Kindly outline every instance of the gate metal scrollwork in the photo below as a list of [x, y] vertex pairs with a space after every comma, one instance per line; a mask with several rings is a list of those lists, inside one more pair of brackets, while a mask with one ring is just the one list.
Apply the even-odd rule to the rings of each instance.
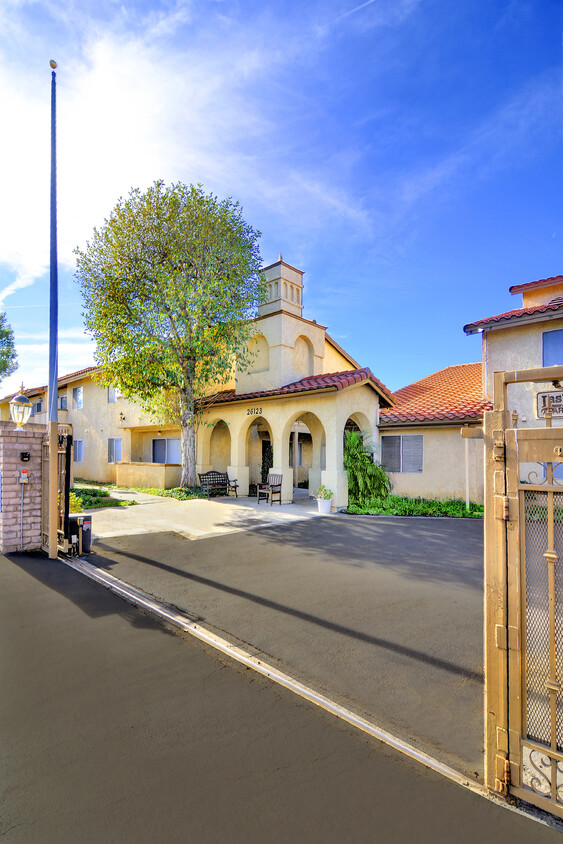
[[[495, 409], [485, 416], [485, 439], [488, 450], [488, 504], [486, 496], [486, 620], [485, 632], [487, 654], [486, 691], [488, 719], [486, 729], [486, 781], [490, 788], [505, 794], [510, 793], [563, 818], [563, 488], [557, 475], [563, 453], [563, 428], [553, 427], [549, 396], [545, 409], [545, 427], [516, 428], [517, 418], [509, 413], [507, 385], [525, 382], [546, 382], [563, 375], [563, 366], [547, 369], [495, 374]], [[504, 523], [493, 512], [490, 502], [502, 497], [507, 503]], [[504, 462], [496, 461], [497, 443], [502, 437], [505, 448]], [[496, 682], [503, 675], [505, 685]]]

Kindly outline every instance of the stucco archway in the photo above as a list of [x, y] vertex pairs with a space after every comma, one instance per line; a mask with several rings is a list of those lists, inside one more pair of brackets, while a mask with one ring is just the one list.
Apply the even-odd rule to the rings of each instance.
[[[296, 411], [285, 422], [282, 436], [283, 450], [282, 454], [283, 464], [283, 474], [289, 476], [292, 487], [306, 486], [312, 496], [321, 483], [321, 474], [325, 467], [326, 441], [325, 428], [320, 418], [310, 411]], [[284, 484], [289, 489], [289, 484]]]
[[227, 468], [231, 461], [231, 434], [228, 424], [223, 420], [219, 420], [211, 430], [209, 442], [209, 453], [210, 463], [213, 469], [220, 472], [227, 472]]

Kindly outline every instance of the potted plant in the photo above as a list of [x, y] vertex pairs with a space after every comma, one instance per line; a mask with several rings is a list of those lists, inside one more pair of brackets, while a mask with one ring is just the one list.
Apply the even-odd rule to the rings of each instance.
[[332, 502], [333, 492], [324, 485], [322, 485], [316, 490], [315, 497], [317, 500], [319, 513], [330, 513]]

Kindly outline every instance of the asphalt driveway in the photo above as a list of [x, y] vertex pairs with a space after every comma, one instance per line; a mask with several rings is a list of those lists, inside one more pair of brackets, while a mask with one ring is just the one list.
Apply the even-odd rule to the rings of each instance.
[[327, 518], [311, 519], [194, 540], [173, 531], [98, 538], [90, 562], [164, 602], [174, 605], [234, 642], [238, 642], [319, 691], [369, 717], [375, 723], [475, 778], [482, 778], [483, 696], [483, 538], [481, 521], [427, 518], [365, 518], [340, 515]]

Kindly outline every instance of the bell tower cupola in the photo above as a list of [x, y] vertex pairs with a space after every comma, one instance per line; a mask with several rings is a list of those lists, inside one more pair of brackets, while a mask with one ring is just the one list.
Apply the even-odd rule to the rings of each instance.
[[266, 296], [265, 301], [258, 307], [259, 317], [282, 311], [297, 316], [302, 316], [303, 302], [303, 272], [284, 262], [280, 252], [278, 261], [264, 268], [265, 286]]

